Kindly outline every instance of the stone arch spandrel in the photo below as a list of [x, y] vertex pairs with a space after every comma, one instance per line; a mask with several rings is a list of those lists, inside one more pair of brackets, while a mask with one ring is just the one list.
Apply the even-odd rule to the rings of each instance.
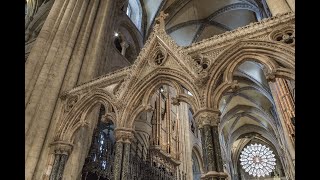
[[[224, 51], [219, 55], [214, 63], [210, 66], [208, 71], [210, 75], [210, 77], [207, 83], [207, 88], [206, 95], [208, 100], [207, 102], [209, 107], [217, 108], [220, 100], [223, 94], [228, 90], [233, 88], [234, 83], [232, 79], [233, 73], [238, 66], [245, 61], [255, 61], [265, 65], [269, 74], [273, 74], [277, 75], [277, 72], [282, 75], [287, 75], [294, 72], [295, 66], [294, 52], [294, 48], [280, 43], [268, 41], [254, 40], [243, 40], [237, 42]], [[218, 78], [221, 74], [224, 74], [223, 84], [216, 85]], [[286, 78], [290, 78], [295, 75], [291, 74]], [[279, 64], [286, 66], [281, 68]], [[279, 73], [283, 71], [288, 73]], [[216, 90], [213, 89], [216, 87]]]
[[[84, 96], [76, 102], [75, 103], [71, 110], [67, 113], [65, 115], [59, 125], [55, 137], [55, 141], [63, 141], [72, 143], [73, 139], [72, 139], [74, 134], [80, 127], [87, 126], [89, 127], [90, 124], [95, 123], [86, 118], [91, 109], [96, 105], [100, 103], [101, 104], [106, 107], [107, 107], [111, 106], [114, 111], [111, 115], [112, 115], [113, 118], [117, 119], [119, 113], [119, 109], [117, 105], [116, 104], [116, 99], [113, 98], [112, 94], [100, 89], [97, 89], [92, 91]], [[119, 122], [115, 121], [114, 123], [115, 125]]]
[[[149, 75], [147, 79], [143, 79], [136, 83], [127, 93], [132, 94], [132, 96], [127, 96], [131, 98], [124, 101], [126, 102], [125, 111], [126, 113], [122, 115], [120, 126], [129, 127], [133, 127], [134, 117], [132, 116], [132, 112], [136, 112], [134, 114], [136, 117], [139, 113], [149, 107], [149, 100], [156, 88], [163, 84], [171, 86], [175, 88], [178, 93], [181, 95], [183, 91], [181, 85], [187, 88], [194, 95], [189, 97], [180, 97], [180, 99], [178, 94], [178, 98], [181, 102], [185, 102], [190, 103], [193, 109], [198, 109], [200, 106], [200, 98], [198, 94], [198, 90], [189, 79], [181, 74], [178, 74], [176, 71], [167, 69], [166, 70], [162, 69], [157, 69], [159, 70], [154, 71]], [[135, 111], [131, 107], [136, 107], [142, 111], [136, 111]]]

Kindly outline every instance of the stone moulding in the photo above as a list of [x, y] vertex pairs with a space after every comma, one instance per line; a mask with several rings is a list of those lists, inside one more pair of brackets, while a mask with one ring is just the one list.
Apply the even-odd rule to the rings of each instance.
[[258, 34], [258, 32], [265, 31], [275, 26], [279, 26], [281, 24], [286, 24], [291, 22], [289, 21], [294, 21], [296, 15], [292, 12], [287, 12], [289, 13], [279, 14], [270, 18], [266, 18], [261, 20], [262, 21], [255, 22], [245, 26], [229, 31], [226, 32], [198, 42], [194, 43], [189, 46], [184, 47], [184, 50], [189, 53], [196, 51], [202, 50], [202, 49], [215, 46], [229, 41], [235, 41], [249, 36], [250, 35], [254, 34]]
[[[117, 121], [126, 121], [131, 122], [132, 120], [126, 119], [128, 115], [121, 114], [138, 108], [137, 107], [138, 102], [142, 99], [140, 96], [146, 95], [145, 88], [141, 89], [141, 85], [145, 85], [151, 88], [159, 80], [168, 76], [177, 84], [189, 89], [193, 95], [194, 100], [188, 100], [193, 102], [196, 111], [212, 103], [208, 95], [211, 89], [209, 85], [213, 81], [211, 77], [218, 67], [222, 66], [226, 56], [233, 53], [234, 46], [238, 46], [250, 48], [261, 47], [276, 48], [283, 53], [287, 53], [280, 56], [288, 56], [287, 59], [294, 59], [294, 50], [292, 46], [286, 45], [269, 39], [265, 40], [255, 39], [254, 37], [268, 36], [275, 30], [290, 27], [294, 24], [295, 14], [291, 12], [276, 16], [233, 30], [193, 44], [188, 47], [182, 47], [178, 46], [159, 24], [156, 24], [145, 45], [142, 49], [133, 65], [99, 77], [63, 93], [61, 97], [65, 104], [70, 109], [76, 104], [84, 100], [85, 94], [92, 94], [97, 91], [105, 91], [116, 106], [119, 108], [120, 116]], [[158, 52], [157, 47], [164, 53], [166, 62], [172, 61], [177, 64], [180, 68], [175, 68], [168, 63], [163, 63], [158, 66], [151, 67], [149, 62], [154, 58], [154, 53]], [[208, 67], [204, 70], [199, 71], [199, 66], [192, 57], [201, 56], [202, 53], [207, 60]], [[290, 69], [284, 69], [276, 75], [283, 75], [292, 74], [291, 70], [294, 66], [293, 60], [288, 60], [288, 66]], [[226, 87], [221, 90], [221, 92], [233, 83], [225, 81]], [[227, 45], [221, 46], [222, 42]], [[148, 70], [148, 73], [142, 73]], [[231, 86], [234, 90], [236, 87]], [[233, 63], [228, 61], [225, 63]], [[184, 99], [188, 99], [187, 95]]]

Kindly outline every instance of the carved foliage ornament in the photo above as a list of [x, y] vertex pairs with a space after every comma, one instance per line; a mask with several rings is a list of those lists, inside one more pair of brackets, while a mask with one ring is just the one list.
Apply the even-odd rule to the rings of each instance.
[[201, 113], [197, 115], [195, 119], [196, 119], [197, 125], [198, 123], [199, 128], [201, 128], [206, 125], [213, 126], [218, 126], [218, 125], [220, 121], [219, 118], [220, 120], [220, 113], [216, 112], [201, 112]]
[[115, 129], [115, 138], [117, 142], [131, 143], [132, 139], [133, 141], [134, 136], [133, 132], [128, 130], [125, 130]]
[[154, 50], [149, 61], [150, 66], [156, 67], [158, 66], [162, 66], [167, 58], [168, 53], [166, 51], [163, 47], [159, 46], [157, 46]]

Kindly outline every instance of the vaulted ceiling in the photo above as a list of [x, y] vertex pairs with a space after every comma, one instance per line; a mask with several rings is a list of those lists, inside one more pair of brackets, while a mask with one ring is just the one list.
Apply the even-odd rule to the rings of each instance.
[[260, 0], [128, 0], [132, 2], [135, 1], [140, 3], [142, 8], [142, 21], [144, 25], [144, 31], [147, 37], [150, 32], [151, 32], [155, 17], [157, 17], [160, 11], [164, 10], [169, 15], [166, 20], [166, 25], [167, 33], [181, 46], [187, 46], [194, 42], [200, 41], [218, 34], [243, 26], [261, 19], [267, 16], [264, 11], [264, 8]]

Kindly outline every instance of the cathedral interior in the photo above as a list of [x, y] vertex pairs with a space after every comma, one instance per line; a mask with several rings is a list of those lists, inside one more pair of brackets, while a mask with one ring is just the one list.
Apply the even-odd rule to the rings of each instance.
[[295, 0], [25, 0], [25, 180], [233, 180], [295, 180]]

